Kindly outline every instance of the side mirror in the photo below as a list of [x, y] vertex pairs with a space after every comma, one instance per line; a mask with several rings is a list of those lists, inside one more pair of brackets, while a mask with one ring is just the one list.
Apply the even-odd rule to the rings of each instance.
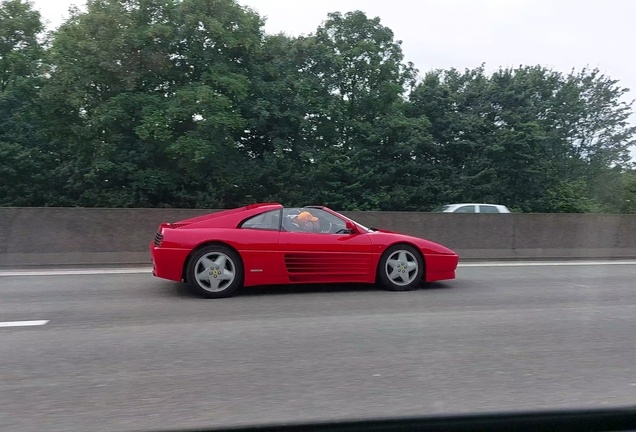
[[354, 234], [358, 232], [356, 225], [352, 222], [350, 221], [346, 221], [346, 229], [347, 233], [352, 234]]
[[338, 234], [355, 234], [359, 233], [357, 226], [353, 223], [349, 221], [345, 221], [345, 228], [340, 229], [335, 233]]

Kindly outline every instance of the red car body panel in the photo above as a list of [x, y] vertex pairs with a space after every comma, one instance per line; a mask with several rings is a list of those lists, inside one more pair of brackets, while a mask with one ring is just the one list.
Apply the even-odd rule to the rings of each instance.
[[175, 281], [183, 281], [189, 256], [198, 247], [212, 243], [226, 244], [238, 252], [243, 262], [245, 286], [305, 283], [374, 283], [376, 279], [376, 270], [383, 252], [392, 245], [399, 243], [408, 243], [420, 250], [425, 262], [425, 273], [423, 279], [428, 282], [441, 280], [454, 279], [459, 256], [451, 250], [432, 241], [384, 230], [367, 232], [353, 221], [325, 207], [318, 207], [341, 219], [343, 224], [347, 221], [356, 225], [357, 233], [333, 234], [290, 232], [282, 230], [265, 230], [240, 227], [241, 223], [254, 216], [274, 210], [283, 210], [283, 206], [276, 203], [265, 203], [217, 212], [173, 223], [161, 223], [154, 241], [150, 243], [154, 276]]

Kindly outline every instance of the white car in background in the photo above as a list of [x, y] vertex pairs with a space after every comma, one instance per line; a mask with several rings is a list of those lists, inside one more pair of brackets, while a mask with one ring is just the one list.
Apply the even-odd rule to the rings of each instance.
[[490, 214], [499, 213], [510, 213], [510, 210], [505, 206], [501, 205], [477, 203], [462, 203], [458, 204], [451, 204], [440, 206], [433, 210], [433, 212], [440, 213], [444, 212], [447, 213], [486, 213]]

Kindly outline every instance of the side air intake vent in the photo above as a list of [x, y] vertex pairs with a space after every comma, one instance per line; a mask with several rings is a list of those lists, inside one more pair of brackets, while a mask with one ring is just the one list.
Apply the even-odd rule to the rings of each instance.
[[154, 240], [154, 244], [156, 247], [160, 247], [162, 243], [164, 237], [161, 233], [157, 232], [155, 235]]

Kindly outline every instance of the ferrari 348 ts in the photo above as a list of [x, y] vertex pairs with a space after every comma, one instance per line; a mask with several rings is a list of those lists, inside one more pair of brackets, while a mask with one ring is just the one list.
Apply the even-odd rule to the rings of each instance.
[[153, 276], [175, 281], [184, 281], [198, 295], [209, 298], [230, 297], [239, 287], [280, 284], [348, 283], [380, 283], [389, 290], [398, 291], [410, 290], [421, 282], [454, 279], [459, 255], [446, 247], [424, 239], [375, 228], [368, 228], [326, 207], [314, 206], [299, 208], [288, 208], [276, 203], [265, 203], [212, 213], [174, 223], [161, 223], [150, 248], [153, 264]]

